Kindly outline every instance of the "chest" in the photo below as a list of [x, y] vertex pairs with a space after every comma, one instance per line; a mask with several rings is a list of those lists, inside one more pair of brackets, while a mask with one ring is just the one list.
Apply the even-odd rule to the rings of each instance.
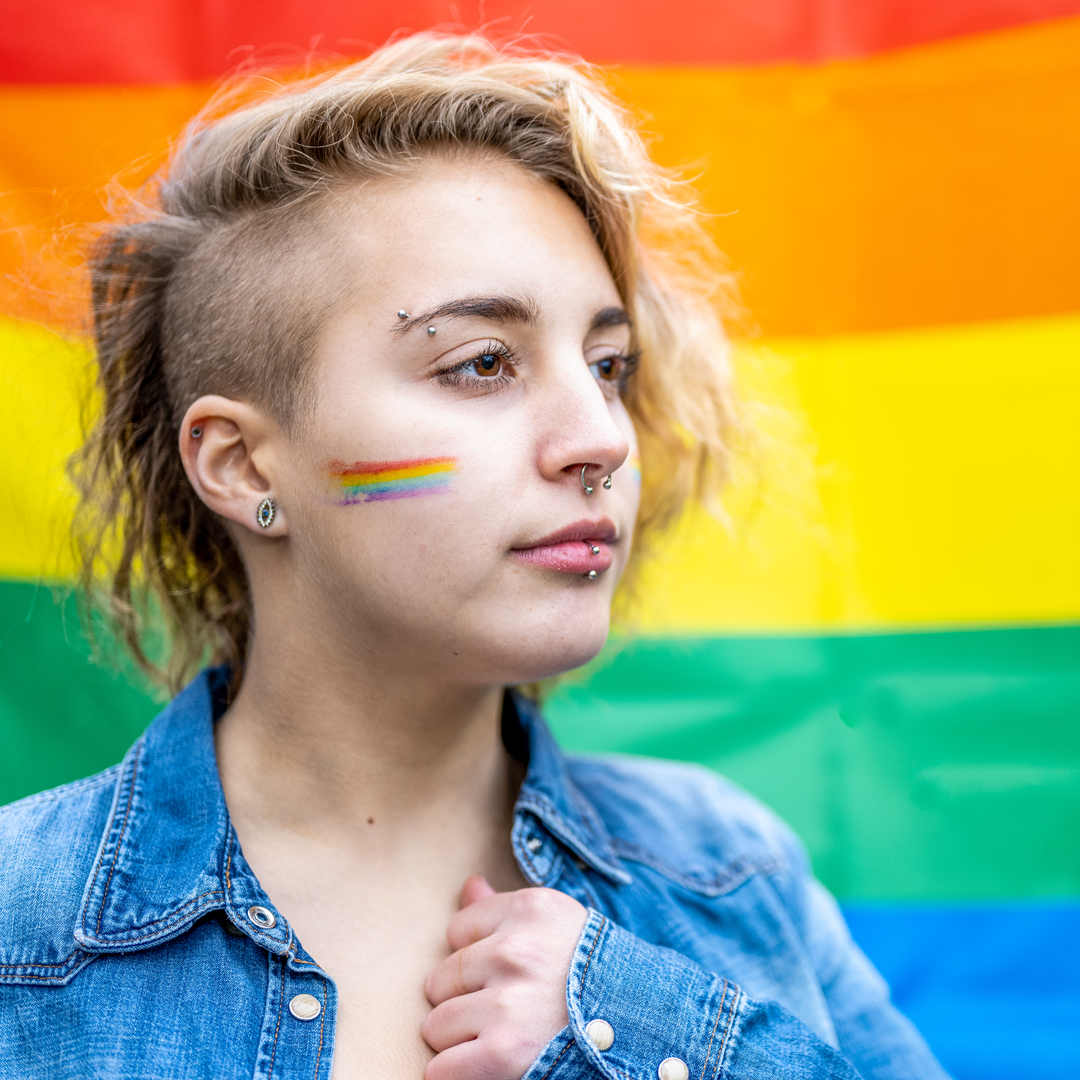
[[429, 974], [450, 952], [444, 932], [454, 905], [447, 896], [441, 904], [430, 898], [388, 893], [350, 908], [336, 902], [331, 912], [317, 902], [300, 907], [293, 918], [301, 945], [333, 979], [337, 992], [332, 1080], [374, 1080], [390, 1076], [408, 1080], [422, 1080], [426, 1064], [434, 1055], [421, 1036], [421, 1027], [430, 1007], [423, 992]]

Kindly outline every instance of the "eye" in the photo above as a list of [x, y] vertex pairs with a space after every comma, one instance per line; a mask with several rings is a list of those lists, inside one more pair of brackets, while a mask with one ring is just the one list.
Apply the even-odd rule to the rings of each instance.
[[484, 377], [491, 377], [501, 374], [503, 365], [503, 358], [495, 353], [484, 353], [471, 362], [475, 374]]
[[618, 381], [621, 375], [622, 357], [609, 357], [593, 363], [595, 364], [589, 366], [594, 369], [594, 373], [595, 377], [608, 381]]
[[619, 354], [608, 356], [592, 362], [588, 365], [591, 372], [598, 381], [615, 384], [624, 385], [636, 367], [638, 360], [638, 353], [628, 355]]

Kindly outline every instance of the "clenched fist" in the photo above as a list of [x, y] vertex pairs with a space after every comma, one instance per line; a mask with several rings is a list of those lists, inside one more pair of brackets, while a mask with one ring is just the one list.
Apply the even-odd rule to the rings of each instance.
[[447, 936], [453, 953], [435, 968], [426, 984], [426, 994], [434, 1008], [423, 1023], [422, 1036], [437, 1053], [426, 1068], [424, 1080], [519, 1080], [544, 1047], [567, 1023], [566, 984], [571, 960], [588, 911], [574, 899], [552, 889], [532, 888], [497, 894], [483, 878], [475, 875], [466, 882], [461, 899], [462, 909], [450, 919]]

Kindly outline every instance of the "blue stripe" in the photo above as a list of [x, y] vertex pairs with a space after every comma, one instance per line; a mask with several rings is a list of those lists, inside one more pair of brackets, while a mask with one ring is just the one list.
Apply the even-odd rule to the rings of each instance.
[[844, 912], [855, 939], [890, 984], [896, 1005], [915, 1023], [954, 1080], [1076, 1080], [1080, 1075], [1080, 902], [1063, 903], [954, 906], [844, 904]]

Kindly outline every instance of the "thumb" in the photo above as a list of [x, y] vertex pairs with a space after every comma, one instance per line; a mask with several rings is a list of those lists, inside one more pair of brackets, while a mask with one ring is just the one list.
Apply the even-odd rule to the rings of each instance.
[[496, 892], [482, 875], [476, 874], [468, 878], [461, 892], [460, 903], [462, 909], [474, 903], [487, 897], [496, 895]]

